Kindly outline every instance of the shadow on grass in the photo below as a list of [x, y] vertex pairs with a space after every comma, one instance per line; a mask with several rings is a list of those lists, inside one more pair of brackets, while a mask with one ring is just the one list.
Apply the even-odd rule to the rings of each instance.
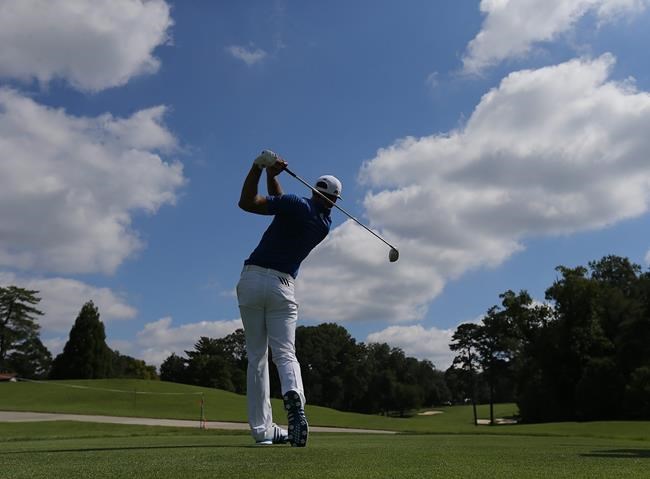
[[0, 456], [7, 455], [29, 454], [48, 453], [76, 453], [93, 452], [116, 451], [130, 451], [145, 450], [168, 449], [179, 449], [220, 448], [237, 448], [274, 449], [284, 446], [262, 446], [254, 444], [244, 445], [207, 445], [203, 444], [199, 445], [194, 445], [191, 444], [187, 445], [136, 446], [130, 447], [107, 447], [85, 448], [53, 449], [28, 450], [0, 452]]
[[614, 458], [633, 459], [637, 459], [641, 458], [650, 459], [650, 449], [614, 449], [608, 450], [593, 451], [587, 454], [581, 454], [582, 457]]

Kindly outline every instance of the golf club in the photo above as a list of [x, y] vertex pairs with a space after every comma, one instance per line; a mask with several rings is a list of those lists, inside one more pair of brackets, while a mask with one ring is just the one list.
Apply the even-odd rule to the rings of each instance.
[[323, 193], [316, 189], [304, 180], [289, 169], [285, 167], [284, 170], [290, 175], [299, 181], [328, 202], [358, 224], [383, 242], [391, 248], [389, 252], [389, 262], [396, 262], [399, 257], [399, 253], [397, 249], [376, 233], [367, 227], [346, 211], [328, 198]]

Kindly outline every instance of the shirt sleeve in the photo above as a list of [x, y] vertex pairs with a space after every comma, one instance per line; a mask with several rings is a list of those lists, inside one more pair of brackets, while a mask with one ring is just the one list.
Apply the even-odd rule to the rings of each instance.
[[291, 194], [284, 194], [286, 195], [274, 196], [266, 196], [269, 215], [278, 215], [295, 213], [301, 210], [304, 206], [302, 199], [295, 195]]

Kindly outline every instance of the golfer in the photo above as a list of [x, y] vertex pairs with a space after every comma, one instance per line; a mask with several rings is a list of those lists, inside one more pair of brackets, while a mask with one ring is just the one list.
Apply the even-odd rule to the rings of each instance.
[[[277, 177], [287, 166], [287, 162], [271, 151], [265, 150], [255, 160], [243, 184], [239, 207], [248, 212], [274, 216], [259, 244], [245, 262], [237, 288], [238, 301], [245, 334], [248, 360], [247, 387], [248, 416], [252, 434], [258, 444], [273, 444], [290, 442], [292, 446], [305, 446], [308, 438], [308, 424], [304, 410], [305, 400], [300, 367], [295, 354], [295, 335], [298, 305], [294, 296], [294, 282], [301, 263], [315, 246], [328, 235], [331, 225], [331, 204], [314, 192], [310, 199], [283, 193]], [[271, 407], [267, 350], [271, 346], [272, 358], [278, 370], [283, 398], [288, 420], [288, 432], [273, 423]], [[341, 183], [337, 178], [327, 175], [319, 178], [314, 187], [334, 203], [340, 197]], [[268, 196], [258, 195], [258, 183], [265, 168]]]

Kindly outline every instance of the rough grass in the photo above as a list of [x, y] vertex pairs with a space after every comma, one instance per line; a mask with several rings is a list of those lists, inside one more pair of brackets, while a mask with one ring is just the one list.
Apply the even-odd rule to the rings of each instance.
[[[223, 421], [246, 422], [246, 404], [244, 396], [214, 389], [157, 381], [131, 380], [81, 380], [77, 381], [48, 381], [41, 383], [0, 383], [0, 410], [46, 412], [198, 420], [200, 416], [200, 402], [202, 396], [205, 400], [205, 412], [207, 421]], [[642, 439], [650, 440], [650, 422], [632, 421], [489, 426], [474, 426], [471, 406], [460, 406], [437, 408], [442, 414], [427, 416], [414, 415], [408, 418], [396, 418], [340, 412], [331, 409], [307, 405], [307, 413], [311, 425], [372, 429], [384, 429], [403, 432], [438, 434], [490, 434], [553, 436], [575, 436], [601, 438]], [[495, 408], [495, 417], [509, 417], [518, 413], [514, 404], [497, 404]], [[281, 424], [287, 423], [281, 401], [272, 399], [275, 421]], [[479, 418], [489, 418], [489, 409], [486, 404], [478, 408]]]

